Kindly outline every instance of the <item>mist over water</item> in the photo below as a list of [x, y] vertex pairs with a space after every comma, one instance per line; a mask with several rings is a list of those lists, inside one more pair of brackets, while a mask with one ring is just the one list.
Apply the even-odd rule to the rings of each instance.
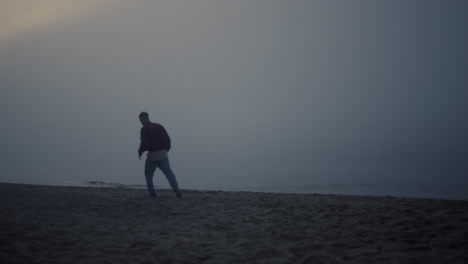
[[[427, 1], [423, 3], [400, 1], [374, 3], [370, 1], [211, 1], [207, 0], [115, 1], [98, 4], [85, 0], [77, 8], [67, 8], [52, 1], [43, 1], [41, 10], [7, 1], [0, 8], [16, 15], [6, 16], [0, 28], [0, 181], [37, 184], [75, 184], [87, 181], [117, 182], [123, 184], [144, 184], [143, 164], [137, 157], [140, 125], [137, 117], [140, 110], [149, 112], [151, 120], [164, 125], [172, 138], [171, 163], [182, 189], [213, 189], [286, 188], [291, 185], [297, 190], [343, 184], [365, 193], [365, 185], [381, 186], [372, 190], [373, 194], [396, 195], [384, 187], [406, 185], [409, 193], [421, 186], [449, 186], [440, 188], [442, 195], [468, 190], [468, 123], [466, 119], [468, 92], [468, 58], [467, 3], [463, 1]], [[157, 170], [154, 183], [167, 188], [167, 182], [161, 172]]]

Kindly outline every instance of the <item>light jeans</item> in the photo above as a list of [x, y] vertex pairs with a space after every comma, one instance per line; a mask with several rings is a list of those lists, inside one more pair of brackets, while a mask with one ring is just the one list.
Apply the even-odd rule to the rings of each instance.
[[155, 196], [156, 194], [153, 183], [153, 177], [154, 173], [157, 168], [160, 168], [166, 177], [172, 189], [177, 193], [179, 192], [179, 189], [177, 181], [175, 176], [170, 166], [170, 164], [169, 159], [165, 159], [157, 161], [153, 161], [147, 159], [145, 163], [145, 175], [147, 186], [150, 196]]

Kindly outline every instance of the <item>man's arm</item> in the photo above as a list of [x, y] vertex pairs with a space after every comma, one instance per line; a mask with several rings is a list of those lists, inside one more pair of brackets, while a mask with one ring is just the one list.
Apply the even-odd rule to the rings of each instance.
[[165, 143], [167, 151], [169, 152], [171, 148], [171, 140], [169, 135], [164, 127], [163, 126], [163, 131], [165, 135], [166, 139], [165, 138]]
[[138, 150], [138, 154], [141, 160], [141, 157], [144, 151], [148, 150], [148, 134], [145, 128], [146, 127], [142, 127], [140, 133], [140, 146]]

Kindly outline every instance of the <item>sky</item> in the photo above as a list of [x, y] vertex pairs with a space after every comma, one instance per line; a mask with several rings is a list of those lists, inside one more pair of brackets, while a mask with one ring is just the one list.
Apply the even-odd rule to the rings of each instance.
[[[138, 113], [147, 110], [152, 121], [164, 125], [173, 141], [169, 159], [182, 189], [204, 189], [288, 185], [311, 185], [319, 183], [388, 182], [406, 181], [440, 183], [466, 183], [468, 172], [468, 99], [468, 15], [468, 3], [463, 0], [438, 1], [304, 0], [135, 0], [131, 1], [57, 0], [0, 0], [0, 182], [43, 184], [74, 184], [86, 181], [97, 181], [144, 184], [143, 163], [137, 156], [140, 128]], [[159, 170], [155, 177], [155, 185], [169, 186]]]

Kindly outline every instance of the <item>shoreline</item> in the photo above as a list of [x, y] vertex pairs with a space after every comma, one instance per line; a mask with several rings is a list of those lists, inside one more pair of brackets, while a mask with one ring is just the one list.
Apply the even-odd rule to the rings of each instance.
[[159, 189], [157, 199], [150, 199], [144, 189], [67, 186], [56, 186], [0, 183], [0, 212], [2, 216], [0, 224], [0, 262], [5, 263], [145, 263], [346, 263], [468, 263], [468, 201], [378, 196], [251, 192], [183, 190], [184, 199], [177, 199], [171, 190]]
[[[460, 191], [466, 187], [462, 185], [455, 190], [443, 185], [444, 192], [437, 192], [435, 186], [429, 185], [432, 188], [416, 187], [410, 184], [408, 185], [383, 186], [386, 191], [381, 190], [382, 187], [374, 184], [358, 184], [355, 186], [348, 184], [329, 184], [320, 184], [301, 186], [292, 185], [282, 186], [275, 185], [259, 187], [239, 187], [227, 188], [199, 189], [184, 189], [189, 191], [224, 192], [244, 192], [261, 193], [284, 194], [304, 194], [327, 195], [359, 196], [370, 197], [386, 197], [412, 199], [444, 200], [449, 201], [468, 201], [468, 192]], [[10, 184], [57, 187], [114, 188], [121, 189], [146, 189], [146, 184], [136, 184], [115, 182], [93, 181], [85, 181], [83, 182], [52, 184], [21, 183], [7, 182], [0, 182], [0, 184]], [[169, 187], [164, 187], [155, 185], [155, 190], [169, 190]], [[401, 188], [408, 190], [411, 189], [411, 194], [407, 191], [400, 191]], [[439, 190], [442, 187], [438, 186]]]
[[[330, 183], [328, 184], [300, 185], [289, 185], [281, 186], [277, 185], [256, 187], [244, 187], [197, 189], [184, 189], [192, 191], [204, 191], [208, 192], [212, 191], [235, 192], [269, 193], [284, 194], [307, 194], [330, 195], [357, 196], [407, 198], [408, 199], [425, 199], [455, 201], [468, 201], [468, 192], [466, 192], [468, 185], [462, 184], [457, 186], [444, 184], [435, 186], [434, 184], [424, 185], [404, 184], [400, 183], [387, 185], [389, 184], [380, 185], [369, 183], [354, 184], [340, 183]], [[61, 187], [80, 187], [103, 188], [142, 189], [148, 188], [143, 184], [96, 181], [85, 181], [83, 182], [48, 184], [24, 183], [6, 182], [1, 184], [12, 184]], [[167, 190], [171, 187], [164, 187], [155, 185], [155, 190]]]

